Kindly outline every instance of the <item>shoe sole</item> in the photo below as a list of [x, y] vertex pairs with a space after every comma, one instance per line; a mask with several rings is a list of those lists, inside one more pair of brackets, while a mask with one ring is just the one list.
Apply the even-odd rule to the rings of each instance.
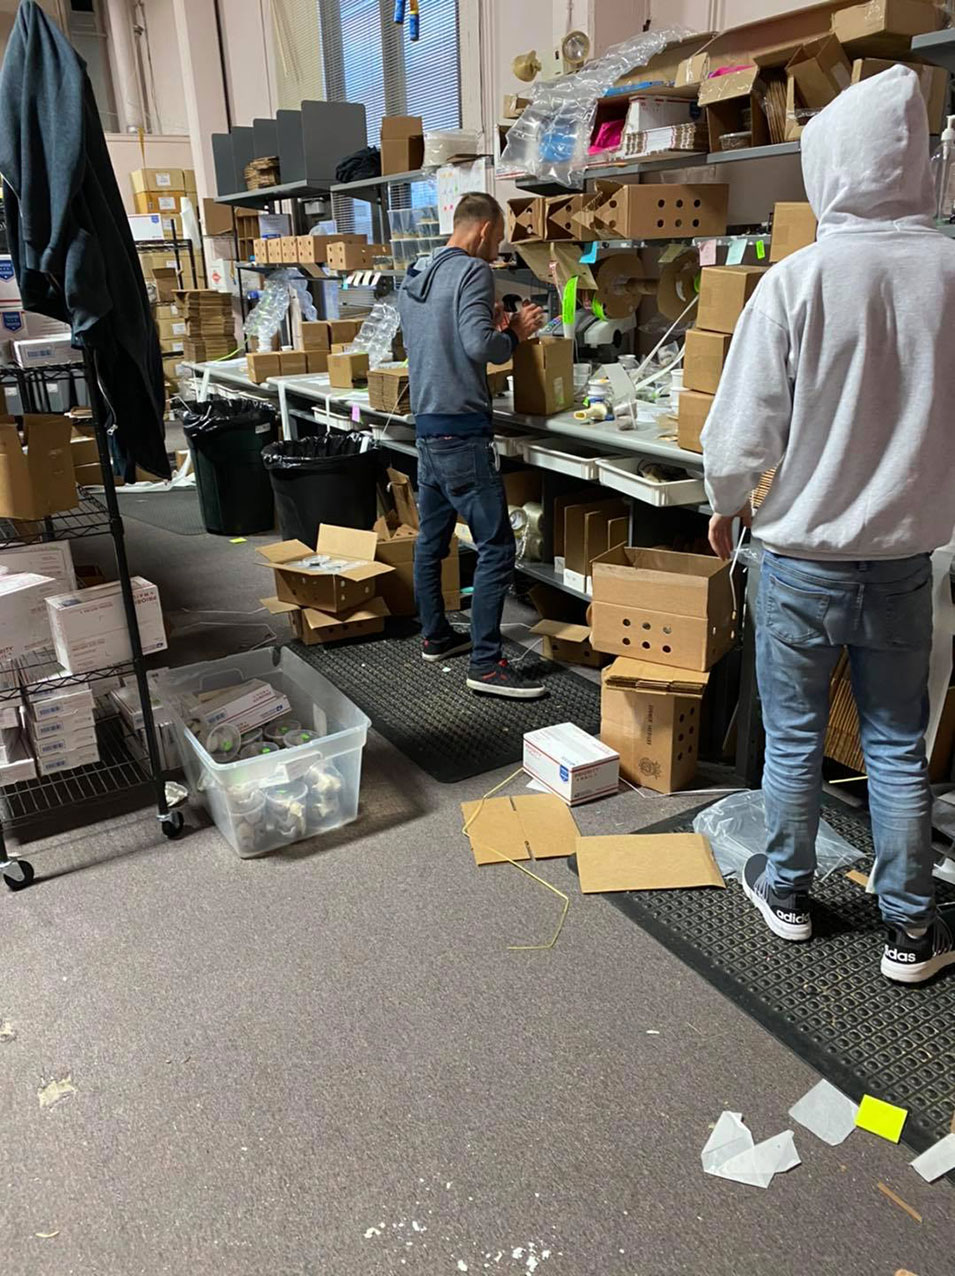
[[805, 942], [812, 938], [812, 929], [811, 924], [804, 926], [795, 926], [784, 922], [777, 918], [767, 902], [753, 891], [743, 878], [742, 884], [745, 895], [761, 914], [768, 928], [778, 937], [790, 942]]
[[472, 645], [469, 640], [468, 642], [455, 647], [440, 654], [429, 654], [422, 651], [422, 659], [427, 663], [438, 663], [446, 659], [465, 654], [470, 653], [472, 649]]
[[947, 952], [934, 957], [928, 961], [908, 966], [890, 960], [883, 955], [881, 963], [881, 972], [884, 977], [894, 982], [911, 985], [926, 982], [948, 966], [955, 965], [955, 952]]
[[500, 698], [504, 698], [528, 700], [541, 698], [547, 694], [544, 687], [522, 688], [505, 688], [492, 686], [475, 679], [468, 678], [466, 684], [469, 689], [479, 694], [496, 696]]

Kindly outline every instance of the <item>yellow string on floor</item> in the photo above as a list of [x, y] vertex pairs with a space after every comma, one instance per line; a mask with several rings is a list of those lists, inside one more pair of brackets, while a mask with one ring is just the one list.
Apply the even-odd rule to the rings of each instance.
[[[492, 852], [559, 897], [563, 902], [561, 914], [555, 933], [549, 942], [543, 944], [507, 945], [507, 951], [519, 952], [544, 951], [553, 949], [558, 941], [568, 914], [570, 905], [569, 896], [503, 852], [494, 847], [488, 847]], [[462, 833], [468, 836], [468, 831], [483, 809], [485, 802], [492, 797], [518, 776], [524, 773], [522, 766], [482, 796], [476, 809], [463, 826]]]

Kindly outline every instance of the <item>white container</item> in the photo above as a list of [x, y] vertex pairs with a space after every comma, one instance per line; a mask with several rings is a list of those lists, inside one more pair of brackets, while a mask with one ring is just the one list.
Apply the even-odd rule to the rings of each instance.
[[619, 754], [572, 723], [565, 723], [525, 733], [523, 740], [523, 767], [528, 774], [570, 805], [617, 793], [619, 785]]
[[597, 481], [597, 462], [607, 458], [591, 445], [571, 439], [562, 440], [559, 444], [550, 441], [542, 442], [532, 439], [524, 441], [522, 448], [523, 459], [528, 464], [588, 481]]
[[517, 431], [511, 431], [502, 426], [495, 426], [494, 445], [498, 456], [510, 458], [522, 457], [524, 453], [524, 446], [530, 442], [542, 442], [546, 436], [532, 435]]
[[597, 481], [603, 486], [613, 489], [647, 504], [659, 507], [702, 504], [706, 498], [703, 478], [692, 478], [667, 482], [654, 482], [641, 476], [638, 471], [645, 459], [641, 457], [600, 459], [597, 463]]
[[[245, 653], [216, 661], [166, 671], [159, 686], [175, 726], [183, 766], [192, 795], [204, 801], [221, 833], [240, 857], [253, 857], [354, 821], [357, 816], [362, 756], [370, 720], [318, 671], [288, 648]], [[184, 695], [223, 689], [257, 678], [269, 682], [289, 699], [293, 716], [307, 729], [319, 731], [319, 739], [275, 754], [217, 764], [188, 729], [179, 712], [178, 701]]]

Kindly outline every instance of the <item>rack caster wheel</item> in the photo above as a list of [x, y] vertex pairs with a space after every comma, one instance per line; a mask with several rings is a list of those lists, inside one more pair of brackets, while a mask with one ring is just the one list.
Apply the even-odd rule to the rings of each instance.
[[4, 869], [2, 875], [6, 886], [12, 891], [22, 890], [30, 886], [34, 879], [34, 868], [27, 860], [17, 860], [9, 863]]
[[177, 839], [182, 833], [184, 826], [184, 817], [182, 811], [173, 811], [167, 818], [162, 820], [162, 830], [165, 836], [170, 839]]

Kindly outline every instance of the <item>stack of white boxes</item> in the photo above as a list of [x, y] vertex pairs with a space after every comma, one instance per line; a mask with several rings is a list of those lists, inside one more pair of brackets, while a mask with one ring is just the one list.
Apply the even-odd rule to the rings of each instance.
[[38, 687], [31, 688], [24, 719], [39, 774], [45, 776], [98, 762], [99, 758], [94, 715], [94, 698], [90, 686], [64, 685], [62, 676], [53, 675]]
[[[75, 674], [109, 668], [130, 661], [132, 654], [120, 584], [112, 583], [68, 594], [61, 594], [47, 599], [52, 640], [57, 659], [63, 668]], [[157, 587], [142, 578], [134, 577], [131, 582], [143, 654], [148, 655], [168, 647]]]

